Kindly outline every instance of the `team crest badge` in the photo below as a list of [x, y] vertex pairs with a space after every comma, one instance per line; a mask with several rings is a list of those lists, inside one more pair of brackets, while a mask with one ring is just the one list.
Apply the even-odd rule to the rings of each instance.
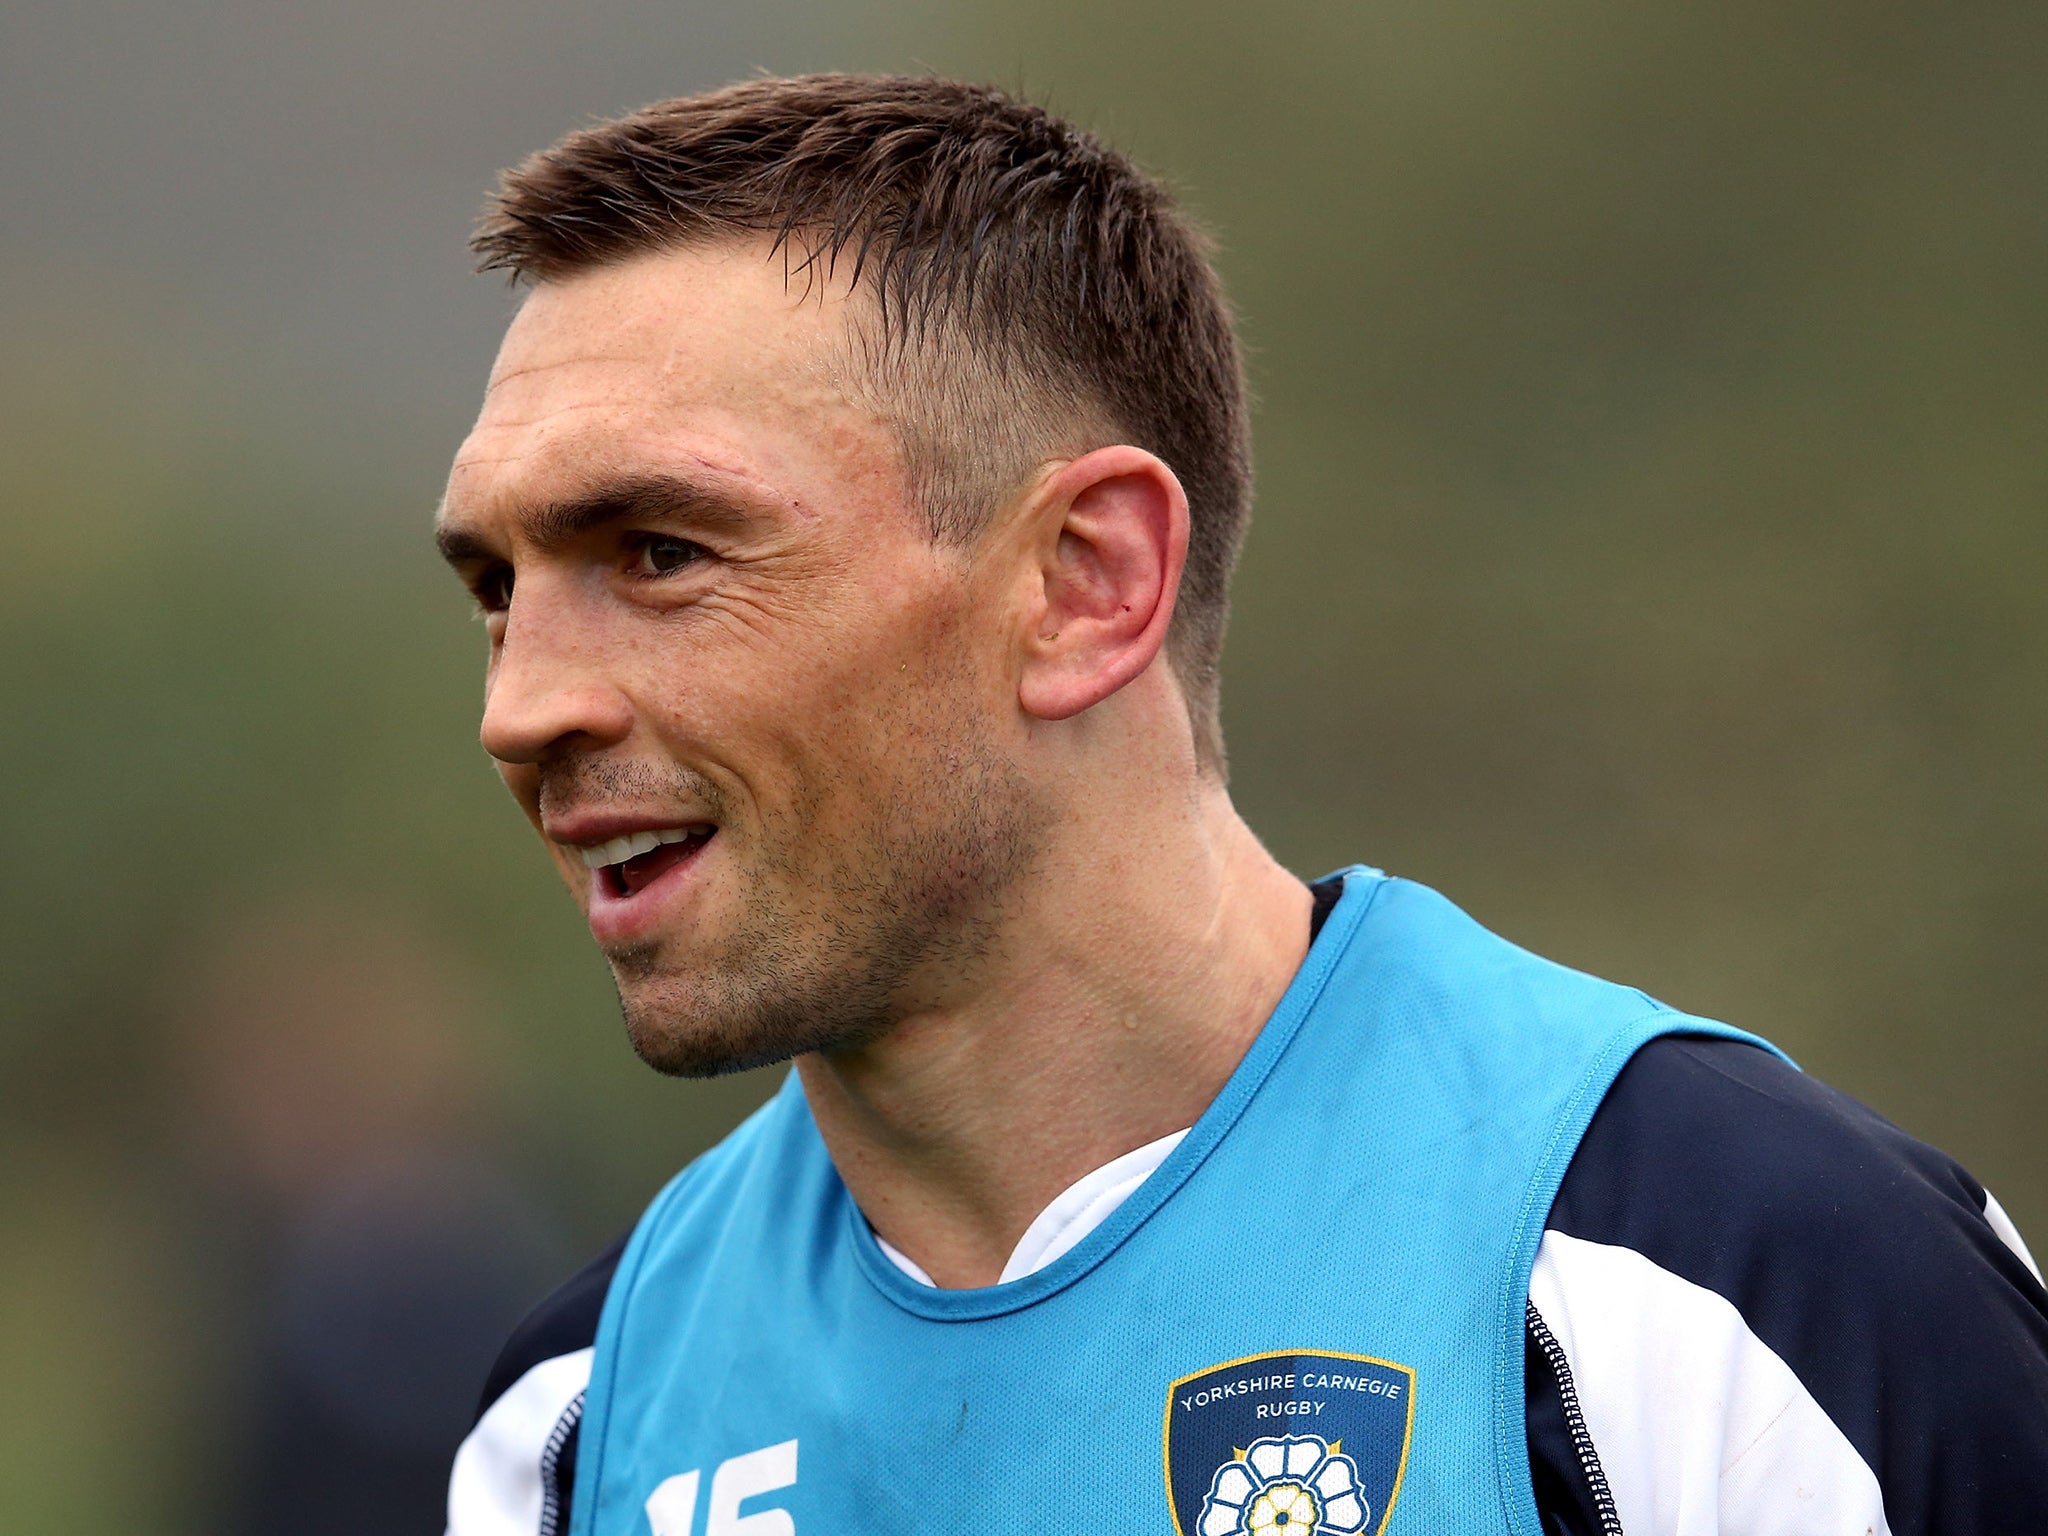
[[1178, 1536], [1381, 1536], [1398, 1495], [1412, 1431], [1414, 1371], [1371, 1357], [1303, 1350], [1236, 1359], [1173, 1382], [1164, 1421], [1167, 1493]]

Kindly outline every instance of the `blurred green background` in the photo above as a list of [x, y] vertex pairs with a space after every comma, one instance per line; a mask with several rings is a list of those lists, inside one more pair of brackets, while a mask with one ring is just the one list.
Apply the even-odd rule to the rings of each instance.
[[218, 1532], [266, 1420], [256, 1337], [287, 1336], [308, 1218], [380, 1171], [451, 1168], [439, 1210], [508, 1238], [459, 1373], [481, 1373], [493, 1335], [771, 1085], [658, 1081], [630, 1057], [599, 960], [473, 742], [482, 641], [425, 537], [443, 466], [471, 415], [510, 296], [466, 269], [465, 226], [496, 169], [581, 121], [767, 68], [935, 69], [1015, 86], [1101, 131], [1172, 182], [1220, 236], [1259, 391], [1260, 502], [1235, 601], [1225, 707], [1239, 803], [1283, 859], [1307, 875], [1359, 858], [1431, 882], [1530, 947], [1769, 1034], [1817, 1073], [1964, 1159], [2039, 1243], [2048, 1233], [2048, 824], [2042, 766], [2048, 739], [2048, 7], [2017, 3], [1320, 3], [912, 6], [780, 0], [754, 7], [468, 0], [330, 7], [91, 0], [0, 17], [1, 492], [5, 502], [0, 1069], [0, 1530]]

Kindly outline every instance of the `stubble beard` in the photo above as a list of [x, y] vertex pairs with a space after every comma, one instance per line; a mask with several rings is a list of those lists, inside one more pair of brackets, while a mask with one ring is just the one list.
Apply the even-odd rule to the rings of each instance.
[[[891, 741], [896, 772], [836, 775], [833, 784], [807, 786], [789, 816], [755, 829], [751, 845], [730, 847], [731, 866], [750, 879], [739, 924], [722, 940], [678, 959], [659, 942], [613, 946], [607, 951], [632, 1046], [644, 1062], [667, 1075], [708, 1078], [783, 1061], [808, 1052], [852, 1049], [880, 1038], [900, 1023], [919, 978], [961, 979], [988, 962], [1019, 885], [1037, 862], [1048, 817], [1017, 766], [986, 740], [960, 735], [934, 741], [929, 719]], [[852, 833], [820, 860], [811, 812], [832, 801], [867, 807]]]

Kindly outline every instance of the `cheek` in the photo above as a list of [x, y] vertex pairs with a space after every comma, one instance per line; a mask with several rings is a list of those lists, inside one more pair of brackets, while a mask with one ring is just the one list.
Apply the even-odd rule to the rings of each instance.
[[855, 759], [885, 761], [893, 750], [935, 733], [975, 728], [981, 723], [964, 716], [988, 708], [976, 681], [981, 672], [974, 629], [948, 593], [927, 600], [875, 605], [869, 622], [847, 628], [815, 661], [802, 688], [807, 706], [791, 724], [824, 749]]
[[660, 750], [737, 792], [736, 807], [751, 801], [772, 817], [783, 811], [810, 822], [845, 791], [874, 813], [874, 796], [930, 762], [935, 739], [986, 731], [980, 716], [999, 706], [1000, 689], [990, 671], [989, 624], [977, 619], [956, 571], [917, 570], [915, 558], [904, 558], [895, 570], [882, 569], [869, 583], [851, 579], [807, 612], [792, 613], [773, 626], [739, 629], [720, 622], [674, 634], [667, 645], [643, 644], [637, 651], [630, 688]]
[[848, 777], [857, 778], [887, 799], [916, 798], [927, 791], [930, 775], [943, 774], [963, 743], [987, 744], [1001, 735], [1001, 688], [983, 634], [966, 614], [929, 611], [910, 617], [855, 668], [834, 679], [836, 690], [821, 703], [819, 750]]

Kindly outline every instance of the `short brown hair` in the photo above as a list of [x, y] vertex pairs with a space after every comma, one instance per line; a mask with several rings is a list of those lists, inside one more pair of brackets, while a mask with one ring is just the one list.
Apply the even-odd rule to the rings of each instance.
[[993, 88], [935, 79], [838, 74], [756, 80], [656, 105], [574, 133], [506, 173], [471, 242], [482, 266], [537, 283], [649, 251], [767, 233], [795, 271], [830, 274], [842, 258], [875, 301], [854, 374], [898, 435], [912, 486], [935, 539], [970, 540], [1043, 459], [1125, 440], [1157, 454], [1179, 477], [1190, 500], [1191, 541], [1167, 654], [1188, 698], [1199, 758], [1222, 772], [1218, 668], [1227, 614], [1227, 587], [1248, 520], [1251, 478], [1246, 394], [1232, 319], [1204, 237], [1164, 188], [1085, 132]]

